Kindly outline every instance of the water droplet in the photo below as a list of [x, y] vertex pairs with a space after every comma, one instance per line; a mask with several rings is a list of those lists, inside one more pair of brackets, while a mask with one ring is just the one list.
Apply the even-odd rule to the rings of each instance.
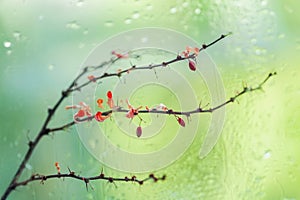
[[265, 152], [263, 156], [263, 159], [269, 159], [272, 155], [270, 150], [268, 150], [266, 151]]
[[285, 34], [280, 34], [278, 37], [278, 39], [282, 39], [285, 38]]
[[9, 55], [13, 54], [12, 53], [12, 50], [7, 50], [6, 54]]
[[82, 34], [87, 35], [89, 31], [87, 30], [89, 29], [87, 29], [82, 32], [84, 33]]
[[11, 42], [7, 41], [6, 41], [3, 43], [4, 47], [8, 48], [11, 47]]
[[195, 14], [199, 15], [201, 13], [201, 9], [200, 8], [196, 8], [194, 12], [195, 12]]
[[186, 2], [183, 2], [182, 6], [185, 7], [186, 7], [190, 4], [189, 3], [185, 1]]
[[153, 6], [150, 4], [149, 3], [146, 7], [147, 10], [152, 10]]
[[257, 39], [253, 38], [252, 40], [251, 38], [251, 43], [254, 44], [258, 43], [257, 42]]
[[262, 0], [261, 2], [261, 6], [266, 6], [268, 2], [266, 1], [268, 0]]
[[76, 4], [76, 6], [81, 7], [83, 4], [83, 0], [79, 0]]
[[29, 164], [27, 162], [25, 166], [28, 170], [32, 170], [32, 166]]
[[79, 48], [83, 48], [85, 45], [85, 43], [80, 43], [78, 47]]
[[71, 21], [73, 22], [70, 22], [66, 24], [66, 28], [73, 29], [75, 30], [80, 28], [80, 25], [75, 21]]
[[177, 8], [176, 7], [172, 7], [170, 10], [170, 11], [171, 14], [175, 14], [177, 12]]
[[110, 27], [112, 27], [114, 25], [113, 21], [106, 21], [105, 24], [105, 26]]
[[148, 38], [147, 37], [143, 37], [142, 39], [141, 37], [141, 42], [143, 43], [147, 43], [148, 42]]
[[13, 36], [18, 42], [21, 38], [21, 33], [17, 31], [16, 30], [13, 34]]
[[48, 68], [51, 72], [54, 68], [54, 65], [50, 64], [48, 67]]
[[139, 12], [134, 12], [132, 16], [133, 19], [138, 19], [140, 16]]
[[261, 53], [262, 53], [260, 49], [256, 49], [255, 52], [256, 55], [261, 55]]
[[43, 17], [45, 16], [41, 15], [37, 18], [41, 21], [45, 18]]
[[131, 24], [132, 20], [130, 18], [126, 18], [124, 22], [126, 24]]

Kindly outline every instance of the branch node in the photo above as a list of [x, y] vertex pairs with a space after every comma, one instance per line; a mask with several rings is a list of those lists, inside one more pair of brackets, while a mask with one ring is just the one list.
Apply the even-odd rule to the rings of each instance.
[[144, 181], [142, 180], [141, 180], [137, 182], [141, 185], [143, 185]]
[[33, 145], [33, 141], [30, 140], [28, 143], [28, 145], [31, 149]]
[[53, 108], [48, 108], [48, 114], [51, 115], [53, 114], [54, 110]]
[[63, 97], [68, 97], [69, 93], [69, 90], [64, 91], [63, 89], [62, 94]]

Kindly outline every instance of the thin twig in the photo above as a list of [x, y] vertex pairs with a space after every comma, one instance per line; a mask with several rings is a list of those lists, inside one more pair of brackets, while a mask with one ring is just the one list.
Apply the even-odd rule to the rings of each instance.
[[136, 176], [129, 177], [125, 176], [124, 178], [117, 178], [109, 176], [105, 176], [101, 171], [101, 174], [96, 176], [87, 177], [78, 175], [73, 171], [72, 171], [68, 168], [69, 169], [69, 173], [61, 173], [46, 175], [37, 174], [33, 174], [31, 177], [24, 181], [15, 183], [15, 187], [24, 186], [25, 186], [29, 183], [35, 181], [41, 181], [43, 184], [46, 180], [58, 178], [67, 178], [76, 179], [82, 181], [86, 184], [86, 188], [88, 189], [88, 185], [90, 181], [101, 180], [106, 180], [110, 183], [119, 182], [135, 182], [140, 184], [140, 185], [144, 184], [144, 182], [151, 180], [155, 182], [166, 179], [166, 175], [160, 176], [162, 177], [157, 177], [153, 174], [151, 174], [147, 177], [143, 179], [137, 179]]
[[[61, 96], [58, 100], [53, 107], [48, 109], [48, 114], [38, 134], [34, 140], [28, 142], [29, 147], [23, 159], [11, 181], [0, 199], [5, 200], [14, 189], [19, 186], [17, 183], [24, 169], [26, 164], [31, 157], [33, 152], [42, 138], [52, 132], [63, 130], [74, 125], [76, 122], [71, 122], [67, 124], [57, 128], [51, 129], [48, 128], [49, 123], [52, 119], [55, 113], [61, 104], [72, 92], [77, 91], [81, 89], [94, 81], [95, 80], [90, 80], [86, 82], [79, 86], [77, 85], [80, 78], [84, 75], [91, 70], [96, 70], [112, 64], [120, 58], [112, 58], [111, 60], [104, 62], [98, 66], [87, 67], [83, 68], [82, 72], [75, 78], [66, 90], [62, 91]], [[112, 73], [110, 74], [106, 73], [96, 78], [97, 80], [109, 77], [115, 76], [119, 76], [129, 70], [135, 70], [139, 69], [139, 70], [164, 66], [180, 61], [187, 59], [195, 58], [196, 54], [191, 54], [190, 56], [186, 57], [177, 56], [175, 59], [155, 65], [151, 65], [137, 68], [133, 67], [122, 71], [118, 73]], [[198, 51], [201, 51], [211, 46], [224, 38], [230, 34], [222, 35], [217, 39], [207, 45], [203, 43], [202, 48]]]
[[[243, 90], [239, 92], [234, 96], [228, 99], [228, 100], [221, 104], [211, 108], [205, 109], [199, 107], [193, 110], [187, 111], [175, 111], [171, 109], [163, 110], [152, 109], [150, 110], [139, 110], [137, 114], [142, 113], [151, 114], [149, 113], [156, 114], [177, 115], [183, 115], [188, 117], [193, 114], [204, 113], [211, 113], [225, 106], [230, 103], [233, 103], [236, 99], [245, 94], [249, 92], [257, 91], [258, 90], [262, 90], [262, 86], [273, 76], [277, 74], [276, 72], [272, 72], [274, 73], [269, 73], [267, 77], [260, 83], [255, 87], [243, 87]], [[103, 112], [102, 113], [103, 116], [106, 116], [112, 113], [126, 113], [130, 111], [130, 110], [122, 108], [123, 107], [117, 107], [112, 110], [110, 110]], [[62, 130], [66, 127], [70, 127], [76, 123], [73, 121], [59, 128], [51, 129], [50, 128], [50, 132], [53, 132]], [[93, 114], [93, 116], [82, 118], [77, 118], [76, 121], [81, 122], [93, 120], [95, 116]]]

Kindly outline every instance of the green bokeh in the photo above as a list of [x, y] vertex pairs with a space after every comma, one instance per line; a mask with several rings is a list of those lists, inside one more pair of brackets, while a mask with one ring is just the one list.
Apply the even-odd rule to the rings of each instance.
[[[196, 1], [189, 0], [167, 1], [118, 0], [112, 1], [31, 1], [3, 0], [0, 4], [0, 111], [0, 129], [1, 135], [0, 144], [0, 194], [4, 191], [16, 170], [27, 149], [28, 138], [34, 138], [41, 127], [47, 113], [47, 107], [53, 105], [59, 97], [61, 92], [78, 72], [79, 67], [92, 49], [101, 42], [115, 34], [128, 30], [152, 26], [173, 29], [188, 35], [200, 43], [211, 41], [221, 34], [232, 30], [234, 34], [227, 39], [207, 50], [221, 72], [228, 98], [241, 88], [243, 80], [249, 85], [258, 84], [270, 71], [277, 71], [278, 75], [268, 82], [264, 88], [264, 92], [257, 92], [245, 95], [226, 109], [226, 122], [220, 139], [211, 153], [203, 160], [198, 159], [199, 149], [209, 122], [209, 114], [202, 115], [200, 125], [203, 126], [191, 146], [182, 157], [170, 166], [155, 173], [159, 175], [167, 174], [167, 181], [156, 183], [147, 182], [142, 187], [136, 184], [118, 183], [116, 187], [103, 181], [92, 182], [94, 190], [87, 192], [83, 183], [75, 180], [49, 180], [43, 185], [37, 181], [12, 193], [9, 199], [209, 199], [260, 199], [264, 200], [283, 199], [299, 199], [300, 171], [300, 126], [298, 122], [300, 115], [299, 53], [300, 47], [300, 9], [300, 3], [295, 0], [284, 1], [250, 0], [235, 1], [231, 0]], [[46, 174], [55, 172], [54, 162], [59, 161], [64, 172], [68, 166], [82, 175], [90, 176], [100, 173], [102, 165], [90, 155], [82, 145], [74, 128], [67, 131], [45, 138], [38, 146], [26, 168], [23, 179], [34, 173]], [[62, 108], [72, 102], [68, 98], [51, 123], [53, 127], [69, 121], [73, 116]], [[122, 177], [129, 174], [120, 172], [104, 167], [105, 174]], [[148, 174], [137, 174], [142, 178]]]

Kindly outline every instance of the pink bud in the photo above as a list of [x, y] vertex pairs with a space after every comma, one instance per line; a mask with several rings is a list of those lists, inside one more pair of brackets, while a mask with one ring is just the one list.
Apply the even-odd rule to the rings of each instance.
[[196, 64], [193, 60], [189, 60], [189, 68], [193, 71], [197, 70], [196, 69]]
[[142, 135], [142, 127], [140, 126], [138, 126], [136, 130], [136, 134], [138, 138], [139, 137]]
[[85, 111], [81, 109], [74, 115], [77, 117], [84, 117], [85, 115]]
[[179, 124], [183, 127], [185, 127], [185, 123], [183, 119], [179, 117], [178, 116], [177, 120]]

